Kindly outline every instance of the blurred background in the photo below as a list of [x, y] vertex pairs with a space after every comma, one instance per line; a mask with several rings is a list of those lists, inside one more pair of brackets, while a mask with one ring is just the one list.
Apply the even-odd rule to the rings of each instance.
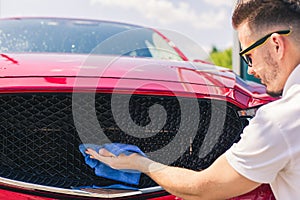
[[1, 18], [10, 17], [27, 16], [68, 17], [97, 19], [124, 22], [134, 24], [177, 32], [187, 37], [201, 47], [202, 51], [199, 55], [199, 59], [203, 59], [225, 67], [232, 68], [232, 48], [234, 45], [234, 32], [231, 26], [231, 14], [235, 0], [232, 0], [135, 0], [50, 0], [0, 0], [0, 14]]

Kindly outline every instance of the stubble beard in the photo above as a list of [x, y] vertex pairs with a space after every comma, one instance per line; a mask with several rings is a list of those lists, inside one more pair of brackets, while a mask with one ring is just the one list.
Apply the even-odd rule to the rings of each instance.
[[270, 51], [267, 51], [266, 56], [264, 56], [264, 60], [267, 66], [271, 67], [272, 65], [272, 70], [270, 71], [271, 70], [267, 71], [270, 73], [263, 75], [264, 80], [267, 87], [267, 89], [266, 93], [271, 96], [274, 97], [278, 97], [282, 96], [283, 90], [283, 88], [282, 88], [278, 90], [269, 90], [268, 88], [268, 84], [272, 84], [272, 82], [274, 83], [277, 78], [278, 80], [279, 70], [279, 64], [275, 61], [271, 55]]

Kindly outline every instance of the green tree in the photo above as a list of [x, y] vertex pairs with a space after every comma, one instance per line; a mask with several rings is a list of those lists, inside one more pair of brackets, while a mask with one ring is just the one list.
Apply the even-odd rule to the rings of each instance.
[[232, 48], [229, 48], [222, 51], [219, 51], [214, 45], [210, 54], [210, 62], [214, 63], [216, 65], [224, 67], [231, 69], [232, 69]]

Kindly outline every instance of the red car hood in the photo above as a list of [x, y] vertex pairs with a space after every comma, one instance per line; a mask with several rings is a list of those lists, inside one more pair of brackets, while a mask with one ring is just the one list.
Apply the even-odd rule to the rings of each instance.
[[[80, 76], [89, 77], [107, 77], [120, 78], [143, 79], [162, 80], [167, 81], [186, 82], [198, 84], [207, 84], [205, 80], [199, 73], [210, 74], [221, 76], [226, 80], [225, 87], [234, 87], [235, 75], [232, 73], [225, 73], [218, 68], [212, 65], [198, 64], [196, 66], [188, 62], [165, 61], [150, 59], [123, 57], [101, 56], [90, 55], [50, 54], [1, 54], [0, 61], [1, 77], [76, 77]], [[187, 80], [182, 79], [193, 74], [195, 74]], [[214, 83], [215, 85], [224, 87], [224, 84]]]
[[[210, 96], [221, 96], [225, 98], [229, 97], [233, 99], [240, 98], [239, 96], [245, 96], [247, 100], [242, 104], [247, 107], [258, 104], [248, 99], [250, 98], [259, 99], [268, 101], [272, 100], [265, 93], [264, 87], [260, 85], [256, 87], [251, 86], [242, 81], [231, 71], [208, 64], [171, 61], [159, 61], [153, 59], [91, 55], [49, 54], [1, 54], [0, 61], [0, 70], [1, 84], [0, 89], [14, 88], [20, 86], [28, 88], [35, 86], [43, 88], [60, 87], [79, 86], [109, 88], [107, 87], [131, 88], [142, 87], [146, 90], [164, 90], [167, 88], [181, 92], [189, 93], [204, 94]], [[88, 83], [86, 78], [97, 79], [97, 86], [95, 86], [95, 81]], [[45, 83], [36, 82], [39, 78], [44, 80]], [[26, 84], [23, 83], [26, 77]], [[108, 82], [103, 80], [111, 80]], [[85, 80], [84, 82], [77, 80]]]

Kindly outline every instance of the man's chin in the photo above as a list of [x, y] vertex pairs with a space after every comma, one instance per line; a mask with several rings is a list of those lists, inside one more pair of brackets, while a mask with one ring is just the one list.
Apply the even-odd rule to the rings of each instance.
[[267, 90], [266, 93], [272, 97], [281, 97], [283, 92], [282, 90], [280, 91], [271, 91]]

